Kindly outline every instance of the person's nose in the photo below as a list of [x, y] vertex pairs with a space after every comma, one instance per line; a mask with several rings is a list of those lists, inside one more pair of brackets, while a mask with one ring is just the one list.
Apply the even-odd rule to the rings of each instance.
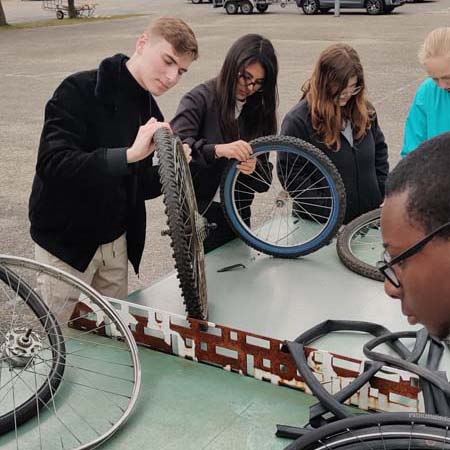
[[179, 76], [178, 68], [176, 67], [170, 67], [166, 74], [166, 77], [170, 86], [172, 86], [176, 84], [178, 80], [180, 75]]
[[252, 82], [246, 85], [247, 92], [249, 93], [253, 93], [255, 90], [256, 83]]

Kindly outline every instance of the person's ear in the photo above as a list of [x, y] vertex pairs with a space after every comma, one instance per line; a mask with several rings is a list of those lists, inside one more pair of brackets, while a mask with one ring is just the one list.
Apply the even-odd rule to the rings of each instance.
[[143, 50], [149, 39], [147, 34], [146, 33], [142, 33], [137, 40], [136, 45], [136, 53], [141, 54], [142, 54]]

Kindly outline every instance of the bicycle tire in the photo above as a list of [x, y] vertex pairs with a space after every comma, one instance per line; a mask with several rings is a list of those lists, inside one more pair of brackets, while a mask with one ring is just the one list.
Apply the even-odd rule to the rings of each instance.
[[[252, 140], [253, 157], [257, 158], [257, 167], [254, 173], [250, 176], [251, 182], [239, 180], [238, 161], [232, 162], [224, 173], [221, 182], [222, 207], [232, 228], [247, 245], [268, 255], [285, 258], [293, 258], [311, 253], [330, 243], [342, 224], [345, 212], [345, 189], [339, 173], [329, 158], [311, 144], [296, 138], [287, 136], [268, 136]], [[242, 208], [239, 204], [239, 195], [250, 197]], [[261, 212], [264, 208], [270, 209], [274, 216], [267, 220], [268, 214]], [[293, 167], [303, 166], [299, 171], [287, 167], [294, 157]], [[273, 223], [278, 229], [278, 236], [272, 236]], [[302, 173], [307, 179], [297, 185], [301, 179], [297, 176]], [[309, 178], [314, 183], [309, 186], [304, 184]], [[258, 185], [257, 189], [248, 185], [252, 183]], [[265, 184], [265, 190], [258, 187]], [[248, 209], [251, 204], [251, 218]], [[313, 196], [307, 196], [310, 190]], [[283, 236], [279, 235], [283, 227]], [[267, 233], [267, 237], [263, 237], [263, 233]]]
[[56, 319], [39, 295], [27, 284], [22, 281], [14, 272], [0, 264], [0, 281], [4, 283], [11, 289], [25, 302], [36, 316], [42, 325], [44, 329], [51, 346], [52, 356], [52, 366], [47, 379], [27, 400], [12, 410], [0, 416], [0, 435], [4, 434], [12, 430], [21, 425], [36, 415], [38, 410], [48, 403], [58, 388], [62, 380], [65, 368], [65, 346], [60, 327]]
[[160, 129], [155, 134], [154, 139], [159, 160], [159, 171], [167, 220], [177, 275], [179, 282], [188, 316], [196, 319], [203, 320], [207, 319], [207, 301], [206, 280], [204, 268], [204, 258], [203, 241], [206, 237], [206, 221], [198, 212], [195, 195], [189, 168], [180, 139], [174, 136], [166, 129]]
[[[315, 427], [321, 426], [331, 418], [324, 419], [324, 415], [330, 413], [335, 419], [343, 419], [353, 414], [348, 408], [342, 404], [354, 394], [365, 384], [382, 368], [383, 364], [378, 362], [366, 364], [363, 371], [350, 383], [341, 390], [334, 394], [330, 394], [322, 385], [312, 371], [308, 364], [305, 352], [305, 346], [314, 346], [315, 341], [328, 333], [340, 331], [351, 331], [370, 334], [375, 337], [389, 335], [389, 330], [383, 326], [375, 323], [356, 321], [326, 320], [301, 334], [292, 342], [286, 342], [286, 346], [295, 362], [299, 373], [314, 396], [318, 399], [319, 403], [311, 406], [309, 424]], [[404, 358], [410, 358], [414, 356], [401, 342], [395, 339], [386, 343], [392, 351]]]
[[[380, 219], [381, 209], [377, 208], [362, 215], [356, 218], [346, 225], [339, 231], [337, 236], [336, 247], [338, 255], [343, 264], [352, 271], [363, 276], [374, 280], [384, 282], [384, 277], [375, 265], [383, 250], [380, 228]], [[370, 232], [370, 239], [365, 242], [361, 242]], [[361, 250], [363, 246], [367, 250]]]
[[[48, 335], [45, 326], [49, 327], [51, 338], [54, 330], [52, 322], [53, 316], [59, 325], [56, 335], [64, 346], [64, 352], [60, 361], [64, 368], [55, 373], [54, 383], [59, 383], [57, 391], [52, 388], [50, 370], [53, 363], [53, 351], [59, 351], [48, 344], [49, 338], [42, 343], [31, 356], [36, 364], [21, 364], [25, 369], [16, 377], [8, 376], [11, 364], [5, 365], [12, 358], [10, 352], [0, 359], [0, 415], [14, 407], [15, 413], [14, 430], [0, 436], [0, 446], [21, 450], [31, 448], [63, 448], [67, 450], [89, 450], [97, 447], [111, 437], [128, 419], [137, 401], [141, 380], [141, 373], [136, 344], [129, 328], [122, 320], [124, 312], [120, 312], [88, 285], [70, 274], [47, 265], [27, 259], [0, 254], [0, 267], [6, 273], [0, 286], [0, 341], [6, 342], [4, 330], [21, 327], [33, 328], [39, 336]], [[38, 398], [34, 417], [29, 419], [25, 426], [19, 426], [17, 419], [20, 405], [30, 397], [30, 393], [39, 394], [38, 388], [44, 381], [48, 382], [51, 399], [46, 404]], [[34, 312], [28, 305], [34, 293], [39, 296], [46, 308]], [[17, 293], [26, 288], [25, 296], [28, 303]], [[13, 353], [15, 367], [19, 367], [21, 362]], [[13, 280], [9, 275], [12, 271], [18, 276]], [[61, 288], [69, 288], [66, 294], [62, 294]], [[102, 405], [102, 412], [98, 413], [98, 405]], [[6, 278], [7, 287], [2, 286]]]
[[[358, 414], [329, 424], [314, 430], [309, 431], [286, 447], [285, 450], [325, 450], [334, 449], [351, 450], [364, 448], [371, 449], [437, 449], [450, 449], [450, 419], [435, 415], [416, 413], [374, 413], [372, 414]], [[437, 443], [441, 444], [438, 448]]]

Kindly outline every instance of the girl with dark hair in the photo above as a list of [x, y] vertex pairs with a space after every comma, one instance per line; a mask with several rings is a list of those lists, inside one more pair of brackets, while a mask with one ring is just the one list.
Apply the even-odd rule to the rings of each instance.
[[[373, 107], [367, 99], [363, 70], [358, 54], [351, 46], [340, 43], [329, 46], [321, 53], [310, 78], [302, 87], [303, 94], [301, 100], [284, 118], [281, 129], [281, 134], [297, 137], [309, 142], [324, 152], [333, 161], [341, 176], [346, 190], [347, 202], [345, 223], [368, 211], [379, 207], [383, 200], [385, 181], [389, 170], [388, 157], [388, 150]], [[313, 196], [320, 195], [319, 188]]]
[[[215, 223], [217, 227], [211, 231], [204, 242], [205, 252], [211, 251], [236, 237], [225, 218], [220, 205], [220, 182], [222, 174], [232, 158], [240, 161], [238, 167], [241, 172], [240, 177], [250, 176], [256, 167], [256, 158], [251, 158], [252, 149], [248, 141], [258, 137], [277, 133], [277, 123], [276, 112], [278, 100], [277, 84], [278, 66], [275, 50], [269, 40], [258, 34], [249, 34], [241, 37], [229, 49], [219, 74], [214, 78], [199, 85], [182, 98], [175, 116], [171, 122], [173, 132], [192, 148], [192, 172], [199, 210], [210, 223]], [[249, 195], [243, 201], [248, 207], [247, 220], [250, 220], [250, 204], [252, 199]], [[260, 190], [264, 190], [268, 183], [261, 183]], [[248, 177], [247, 183], [251, 183], [253, 177]]]

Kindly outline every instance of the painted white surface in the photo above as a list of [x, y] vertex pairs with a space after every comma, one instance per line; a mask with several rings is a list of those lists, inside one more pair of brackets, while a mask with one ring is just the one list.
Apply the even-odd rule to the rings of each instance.
[[[391, 299], [384, 293], [383, 284], [355, 274], [342, 265], [337, 255], [334, 241], [328, 246], [310, 255], [296, 259], [277, 259], [259, 253], [251, 249], [238, 239], [206, 256], [206, 270], [208, 290], [209, 321], [269, 337], [292, 340], [306, 330], [327, 319], [356, 320], [375, 322], [383, 325], [393, 332], [413, 329], [402, 315], [399, 301]], [[172, 273], [151, 286], [131, 296], [131, 301], [144, 305], [183, 315], [184, 308], [176, 274]], [[341, 332], [321, 339], [313, 346], [362, 359], [362, 344], [368, 340], [368, 336]], [[218, 269], [238, 263], [244, 264], [246, 268], [219, 273]]]

